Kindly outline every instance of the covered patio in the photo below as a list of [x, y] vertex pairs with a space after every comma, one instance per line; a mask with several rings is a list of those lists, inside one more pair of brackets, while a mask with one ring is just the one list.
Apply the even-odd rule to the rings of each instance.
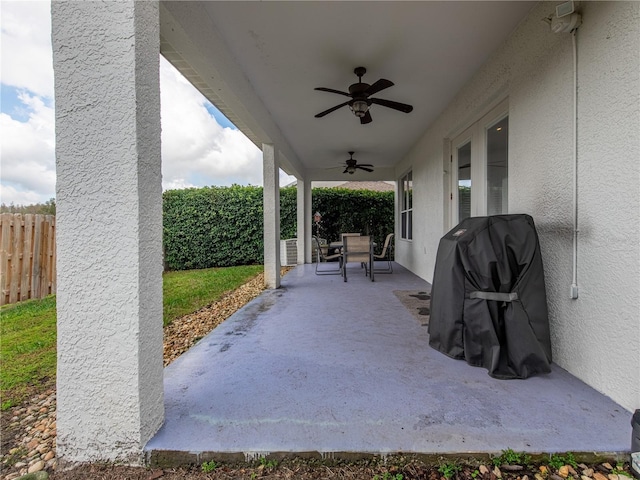
[[[619, 452], [629, 449], [631, 411], [640, 406], [638, 319], [640, 275], [638, 168], [639, 6], [637, 2], [577, 2], [580, 30], [564, 24], [560, 2], [189, 2], [52, 2], [52, 36], [56, 118], [57, 288], [57, 455], [62, 463], [109, 461], [135, 464], [166, 451], [231, 453], [300, 452], [494, 452], [504, 448], [531, 451]], [[263, 152], [263, 233], [265, 282], [269, 290], [164, 372], [162, 360], [162, 295], [163, 243], [161, 120], [159, 66], [161, 54]], [[464, 217], [501, 213], [531, 214], [540, 233], [554, 358], [559, 366], [549, 375], [522, 381], [501, 381], [429, 349], [426, 329], [398, 302], [393, 290], [424, 290], [433, 278], [438, 240]], [[365, 276], [315, 277], [311, 267], [312, 182], [345, 179], [395, 181], [395, 273], [370, 282]], [[296, 234], [298, 267], [281, 281], [279, 170], [297, 178]], [[347, 152], [373, 169], [344, 174]], [[413, 106], [410, 112], [389, 108], [391, 101]], [[472, 180], [469, 204], [460, 200]]]
[[270, 455], [280, 458], [287, 455], [350, 458], [372, 454], [414, 453], [432, 455], [492, 454], [508, 448], [533, 453], [573, 452], [578, 453], [620, 453], [628, 451], [631, 432], [628, 411], [555, 365], [550, 374], [522, 380], [495, 380], [484, 370], [450, 358], [429, 347], [427, 327], [401, 303], [394, 291], [430, 291], [430, 285], [396, 263], [392, 275], [378, 275], [373, 283], [353, 269], [347, 284], [338, 276], [315, 276], [313, 265], [298, 265], [282, 279], [282, 289], [265, 291], [164, 370], [165, 424], [144, 448], [150, 464], [197, 463], [210, 459], [241, 460]]

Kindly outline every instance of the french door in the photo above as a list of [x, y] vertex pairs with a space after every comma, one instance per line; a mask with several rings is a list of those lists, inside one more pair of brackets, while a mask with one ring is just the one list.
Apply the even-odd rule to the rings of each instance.
[[451, 228], [467, 217], [503, 214], [508, 213], [508, 103], [504, 101], [481, 119], [454, 138], [451, 143], [451, 165], [452, 179], [450, 199], [451, 203]]

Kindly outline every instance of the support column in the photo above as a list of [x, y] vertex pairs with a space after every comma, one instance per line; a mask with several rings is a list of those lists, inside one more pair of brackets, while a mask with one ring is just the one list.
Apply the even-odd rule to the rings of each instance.
[[[310, 231], [311, 225], [310, 214], [311, 208], [310, 197], [308, 198], [307, 193], [310, 182], [305, 180], [298, 179], [297, 184], [297, 264], [310, 263], [311, 244], [310, 239], [311, 235]], [[307, 250], [310, 252], [307, 257]]]
[[264, 264], [265, 286], [270, 289], [280, 288], [280, 206], [279, 183], [279, 164], [276, 151], [273, 144], [262, 144], [263, 158], [263, 197], [264, 227]]
[[312, 218], [314, 213], [312, 209], [312, 187], [311, 189], [312, 182], [307, 179], [304, 183], [304, 188], [305, 220], [304, 218], [305, 226], [305, 251], [304, 253], [305, 263], [312, 263], [312, 239], [313, 231]]
[[57, 297], [57, 456], [62, 464], [96, 461], [114, 461], [132, 464], [141, 463], [143, 447], [161, 426], [164, 418], [163, 394], [162, 266], [162, 212], [159, 65], [159, 21], [158, 2], [119, 1], [115, 2], [51, 2], [56, 115]]

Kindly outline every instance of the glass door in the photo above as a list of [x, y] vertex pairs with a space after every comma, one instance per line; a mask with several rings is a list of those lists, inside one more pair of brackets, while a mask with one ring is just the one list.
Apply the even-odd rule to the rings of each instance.
[[471, 173], [471, 140], [463, 145], [457, 148], [458, 168], [457, 167], [458, 177], [457, 193], [458, 199], [458, 221], [460, 221], [471, 216], [471, 188], [472, 184]]
[[505, 100], [451, 141], [451, 210], [451, 228], [466, 218], [473, 216], [508, 214], [508, 105]]
[[487, 201], [487, 215], [495, 215], [508, 213], [508, 115], [486, 129], [486, 151]]
[[452, 191], [451, 198], [452, 202], [451, 215], [451, 228], [464, 219], [473, 215], [475, 211], [473, 203], [476, 195], [476, 190], [478, 185], [473, 173], [476, 168], [477, 159], [475, 154], [476, 142], [474, 129], [470, 128], [454, 139], [452, 146], [451, 168], [452, 172]]

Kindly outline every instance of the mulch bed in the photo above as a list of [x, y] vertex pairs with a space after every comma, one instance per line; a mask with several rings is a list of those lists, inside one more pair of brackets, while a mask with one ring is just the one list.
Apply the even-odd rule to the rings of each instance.
[[[499, 468], [489, 464], [482, 465], [469, 460], [465, 461], [443, 461], [439, 463], [425, 463], [411, 458], [395, 457], [392, 462], [386, 462], [380, 458], [365, 461], [341, 462], [310, 460], [292, 460], [279, 463], [229, 465], [219, 464], [211, 472], [203, 472], [202, 467], [187, 469], [150, 469], [139, 467], [133, 467], [98, 465], [88, 465], [68, 471], [58, 471], [51, 476], [50, 480], [82, 480], [86, 479], [105, 480], [176, 480], [180, 479], [203, 480], [260, 479], [283, 480], [298, 479], [303, 480], [322, 479], [369, 480], [568, 480], [575, 478], [598, 480], [629, 480], [628, 464], [623, 474], [609, 463], [599, 463], [589, 466], [581, 463], [576, 470], [569, 468], [568, 473], [553, 472], [548, 467], [539, 465], [535, 466], [505, 465]], [[446, 477], [443, 473], [444, 467], [450, 468]]]

